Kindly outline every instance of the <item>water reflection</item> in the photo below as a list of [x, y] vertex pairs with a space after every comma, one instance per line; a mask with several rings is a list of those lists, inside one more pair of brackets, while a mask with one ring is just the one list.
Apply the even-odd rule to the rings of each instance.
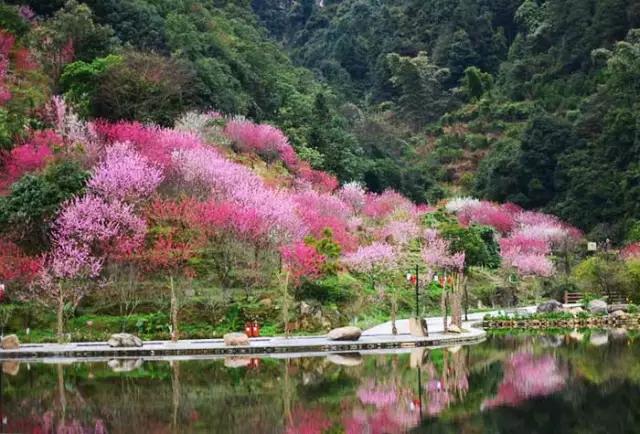
[[220, 360], [153, 362], [137, 359], [63, 365], [3, 363], [0, 402], [1, 432], [44, 433], [175, 433], [182, 432], [319, 434], [324, 433], [390, 434], [408, 432], [450, 433], [565, 432], [633, 432], [640, 416], [630, 398], [637, 396], [640, 380], [640, 345], [636, 344], [636, 335], [613, 330], [609, 333], [583, 332], [557, 337], [498, 337], [476, 346], [387, 355], [333, 354], [325, 357], [282, 360], [232, 357]]

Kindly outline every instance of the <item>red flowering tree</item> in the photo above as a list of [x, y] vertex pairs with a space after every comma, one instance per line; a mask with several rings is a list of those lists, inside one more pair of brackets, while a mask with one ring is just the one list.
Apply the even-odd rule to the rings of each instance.
[[171, 333], [171, 341], [177, 341], [179, 337], [179, 315], [180, 301], [183, 291], [175, 285], [183, 278], [193, 278], [193, 270], [190, 266], [190, 260], [196, 256], [206, 243], [204, 233], [196, 223], [197, 219], [197, 209], [191, 199], [175, 200], [155, 198], [146, 208], [146, 216], [149, 227], [145, 247], [140, 253], [136, 253], [134, 259], [140, 261], [141, 265], [149, 271], [158, 271], [166, 275], [169, 284], [171, 304], [170, 313], [172, 326]]
[[0, 239], [0, 283], [9, 284], [9, 291], [12, 291], [13, 284], [19, 288], [24, 288], [30, 284], [38, 275], [42, 268], [42, 258], [28, 256], [15, 243], [6, 240]]

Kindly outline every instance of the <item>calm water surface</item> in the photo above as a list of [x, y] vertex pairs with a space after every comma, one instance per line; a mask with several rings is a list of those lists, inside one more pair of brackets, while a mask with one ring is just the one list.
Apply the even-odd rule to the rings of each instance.
[[282, 360], [230, 358], [223, 360], [165, 362], [137, 361], [65, 364], [3, 364], [0, 410], [3, 432], [36, 433], [304, 433], [404, 433], [640, 433], [640, 339], [629, 335], [595, 332], [589, 335], [490, 338], [486, 343], [468, 347], [379, 356], [335, 355], [329, 357]]

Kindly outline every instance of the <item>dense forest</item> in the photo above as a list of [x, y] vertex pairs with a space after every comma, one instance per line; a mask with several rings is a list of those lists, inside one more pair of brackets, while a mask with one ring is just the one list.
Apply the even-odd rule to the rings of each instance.
[[[354, 0], [314, 2], [315, 1], [253, 1], [254, 9], [273, 36], [279, 39], [296, 63], [310, 68], [318, 78], [364, 111], [365, 133], [358, 142], [367, 149], [366, 136], [388, 151], [408, 145], [408, 152], [421, 157], [405, 160], [430, 173], [445, 190], [459, 190], [490, 199], [511, 201], [528, 208], [543, 208], [554, 212], [593, 234], [593, 239], [635, 239], [637, 230], [638, 148], [638, 94], [640, 50], [640, 2], [616, 0], [496, 0], [376, 1]], [[389, 141], [374, 132], [396, 128], [403, 124], [406, 134]], [[387, 179], [383, 171], [373, 169], [366, 179], [371, 186], [380, 178]]]
[[[178, 114], [192, 108], [210, 108], [276, 124], [288, 134], [299, 154], [315, 168], [331, 171], [344, 181], [360, 181], [378, 193], [391, 186], [417, 202], [431, 202], [455, 194], [468, 194], [554, 212], [597, 238], [635, 241], [640, 216], [635, 204], [638, 193], [638, 85], [640, 1], [527, 0], [465, 1], [308, 0], [200, 1], [90, 0], [82, 2], [23, 1], [48, 22], [28, 38], [49, 43], [59, 54], [44, 61], [52, 90], [63, 92], [83, 116], [150, 121], [171, 126]], [[27, 31], [5, 11], [2, 25], [19, 33]], [[74, 62], [64, 62], [64, 43], [74, 40]], [[160, 78], [160, 85], [148, 86], [151, 79]], [[18, 119], [8, 119], [8, 127], [17, 125]], [[4, 131], [6, 147], [11, 133]]]

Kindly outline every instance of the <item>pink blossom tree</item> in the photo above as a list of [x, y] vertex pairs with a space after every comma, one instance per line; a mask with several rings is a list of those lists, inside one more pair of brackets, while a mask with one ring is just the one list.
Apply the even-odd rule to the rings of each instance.
[[91, 177], [87, 187], [97, 195], [109, 200], [116, 200], [125, 203], [135, 204], [150, 197], [154, 192], [163, 179], [162, 170], [152, 164], [143, 156], [131, 148], [129, 144], [123, 143], [116, 143], [105, 150], [104, 156], [97, 166], [93, 168]]
[[397, 275], [399, 263], [401, 258], [398, 250], [386, 243], [377, 242], [367, 246], [361, 246], [354, 252], [346, 254], [343, 258], [343, 263], [352, 271], [367, 277], [371, 282], [374, 290], [378, 284], [381, 286], [380, 290], [384, 292], [390, 292], [391, 304], [391, 311], [392, 333], [397, 334], [396, 320], [397, 314], [397, 291], [396, 286], [393, 281], [394, 276]]
[[142, 245], [146, 231], [145, 221], [133, 214], [131, 207], [118, 201], [108, 202], [101, 198], [93, 195], [87, 195], [67, 202], [54, 223], [52, 233], [53, 246], [51, 253], [45, 258], [45, 270], [41, 279], [39, 299], [57, 304], [57, 324], [58, 340], [63, 341], [64, 315], [64, 307], [68, 302], [75, 307], [88, 290], [87, 281], [99, 275], [105, 261], [128, 254]]
[[[422, 258], [428, 270], [428, 276], [432, 276], [435, 272], [440, 271], [444, 273], [445, 278], [441, 281], [443, 286], [443, 291], [441, 301], [441, 306], [443, 313], [443, 322], [445, 333], [448, 329], [447, 318], [447, 301], [451, 299], [452, 323], [460, 328], [462, 324], [462, 287], [464, 283], [465, 253], [461, 252], [452, 253], [450, 243], [446, 240], [440, 237], [436, 230], [432, 229], [425, 232], [425, 236], [424, 245], [422, 251]], [[452, 279], [446, 279], [446, 273], [452, 273]]]

